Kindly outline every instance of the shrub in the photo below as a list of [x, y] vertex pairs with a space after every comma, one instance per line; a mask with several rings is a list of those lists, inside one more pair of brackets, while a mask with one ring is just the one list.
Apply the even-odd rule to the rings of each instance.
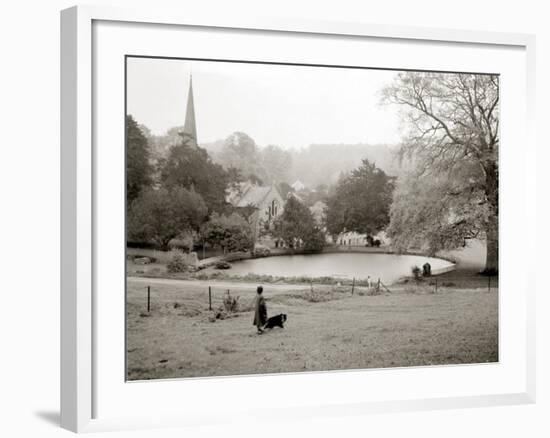
[[182, 233], [177, 237], [173, 239], [167, 244], [170, 249], [180, 249], [187, 252], [192, 251], [194, 246], [194, 242], [192, 234], [189, 232], [187, 233]]
[[230, 263], [224, 261], [220, 261], [215, 264], [215, 268], [223, 270], [230, 269], [231, 267]]
[[192, 190], [188, 190], [177, 185], [170, 189], [165, 188], [155, 189], [151, 188], [143, 191], [138, 196], [131, 204], [128, 212], [127, 225], [128, 239], [134, 241], [151, 241], [157, 244], [160, 249], [166, 250], [171, 240], [181, 235], [182, 232], [196, 229], [204, 220], [209, 210], [201, 195]]
[[256, 257], [265, 257], [270, 255], [270, 251], [269, 248], [260, 245], [256, 245], [253, 250], [253, 256]]
[[411, 267], [411, 271], [413, 275], [416, 280], [420, 280], [422, 276], [422, 270], [416, 265], [415, 265]]
[[148, 263], [156, 263], [157, 259], [156, 258], [149, 255], [135, 254], [127, 254], [127, 259], [139, 264], [139, 260], [142, 259], [148, 259]]
[[239, 252], [248, 251], [253, 245], [253, 233], [251, 227], [245, 219], [237, 213], [233, 213], [229, 216], [213, 213], [209, 221], [203, 224], [201, 228], [201, 234], [204, 241], [213, 246], [220, 246], [226, 252]]
[[333, 294], [329, 291], [324, 291], [315, 289], [311, 288], [313, 289], [303, 291], [302, 298], [306, 301], [313, 303], [317, 303], [329, 301], [333, 300]]
[[374, 296], [381, 295], [382, 293], [382, 289], [380, 288], [375, 287], [371, 287], [367, 289], [365, 293], [368, 296]]
[[181, 250], [177, 249], [172, 249], [170, 253], [170, 260], [167, 266], [167, 271], [170, 273], [177, 273], [184, 272], [186, 269], [185, 259], [184, 254]]
[[223, 302], [225, 310], [230, 313], [238, 312], [239, 310], [239, 296], [234, 297], [230, 295], [230, 291], [227, 291], [226, 295], [224, 297]]
[[133, 260], [135, 264], [142, 265], [150, 264], [151, 263], [151, 259], [147, 257], [137, 257]]

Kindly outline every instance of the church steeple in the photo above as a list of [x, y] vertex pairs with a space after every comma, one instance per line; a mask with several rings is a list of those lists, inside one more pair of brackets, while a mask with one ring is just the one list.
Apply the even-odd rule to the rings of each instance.
[[192, 76], [190, 76], [188, 97], [187, 102], [186, 114], [184, 127], [182, 135], [187, 144], [193, 147], [198, 147], [197, 135], [195, 119], [194, 100], [193, 96], [192, 81]]

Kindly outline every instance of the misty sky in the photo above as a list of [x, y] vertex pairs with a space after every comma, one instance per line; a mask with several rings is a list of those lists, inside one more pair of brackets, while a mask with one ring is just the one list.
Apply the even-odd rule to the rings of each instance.
[[400, 137], [397, 108], [379, 105], [381, 88], [392, 81], [396, 71], [234, 63], [135, 58], [129, 58], [127, 68], [127, 110], [140, 124], [144, 124], [155, 134], [164, 134], [169, 128], [184, 124], [190, 74], [192, 70], [198, 140], [202, 143], [223, 139], [235, 131], [242, 131], [250, 135], [260, 147], [272, 144], [287, 148], [303, 147], [315, 143], [372, 143], [397, 143]]

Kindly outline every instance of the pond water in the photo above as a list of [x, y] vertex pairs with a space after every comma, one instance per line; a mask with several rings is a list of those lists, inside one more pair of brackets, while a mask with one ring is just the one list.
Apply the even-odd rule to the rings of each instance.
[[366, 279], [369, 275], [373, 281], [380, 278], [383, 283], [390, 284], [402, 277], [411, 275], [411, 267], [415, 265], [421, 267], [424, 263], [429, 262], [433, 271], [451, 267], [452, 263], [445, 260], [422, 256], [373, 253], [327, 253], [323, 254], [301, 255], [290, 255], [244, 260], [232, 263], [232, 267], [227, 273], [233, 275], [240, 275], [253, 274], [292, 277], [296, 276], [319, 277], [327, 276], [345, 279]]

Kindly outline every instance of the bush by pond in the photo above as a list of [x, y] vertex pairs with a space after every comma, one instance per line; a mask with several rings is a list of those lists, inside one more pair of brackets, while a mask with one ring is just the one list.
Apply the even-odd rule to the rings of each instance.
[[171, 273], [175, 273], [184, 272], [186, 269], [185, 259], [182, 251], [178, 249], [171, 250], [171, 255], [169, 263], [167, 265], [167, 271]]
[[415, 265], [411, 267], [411, 272], [416, 280], [420, 280], [422, 277], [422, 270], [417, 266]]

